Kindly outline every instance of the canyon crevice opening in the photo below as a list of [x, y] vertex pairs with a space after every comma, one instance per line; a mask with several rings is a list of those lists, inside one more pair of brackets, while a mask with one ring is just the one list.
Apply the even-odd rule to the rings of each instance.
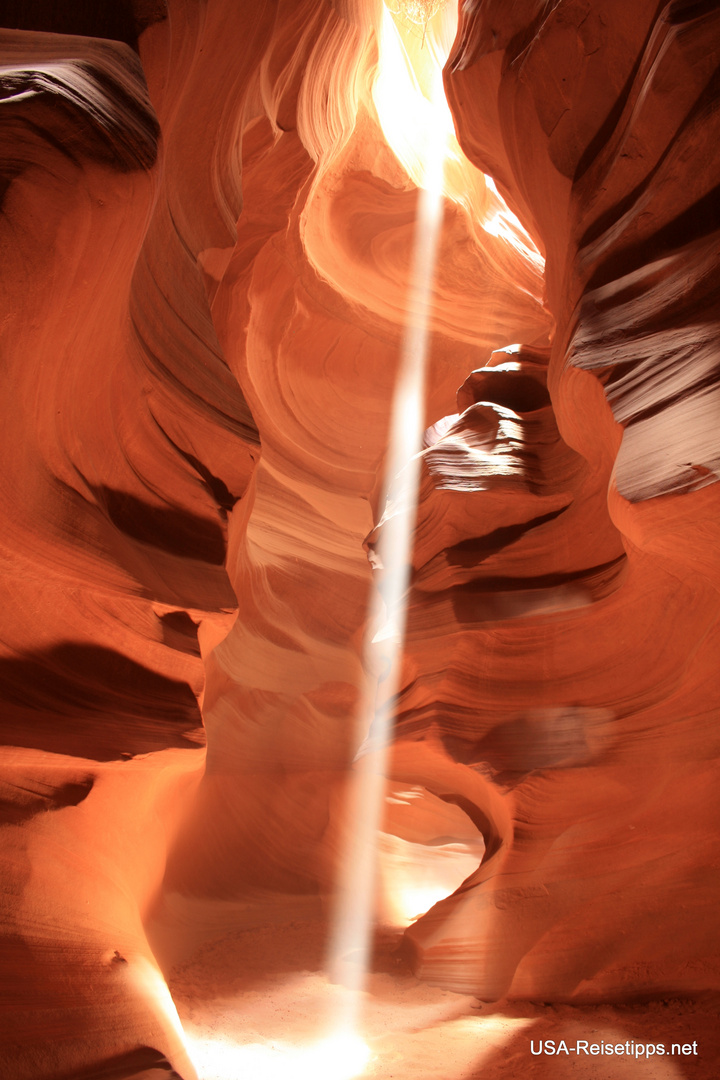
[[0, 2], [0, 349], [3, 385], [0, 558], [0, 1069], [1, 1080], [516, 1080], [716, 1080], [720, 1058], [720, 487], [720, 5], [710, 0], [54, 0]]

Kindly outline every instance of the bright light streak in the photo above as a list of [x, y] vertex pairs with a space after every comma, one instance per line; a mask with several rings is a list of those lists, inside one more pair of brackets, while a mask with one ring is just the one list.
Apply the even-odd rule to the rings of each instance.
[[[425, 374], [429, 334], [429, 316], [438, 243], [443, 212], [443, 179], [449, 116], [442, 86], [441, 62], [437, 62], [429, 84], [429, 99], [422, 97], [423, 135], [415, 145], [420, 168], [420, 190], [408, 295], [408, 315], [392, 409], [384, 489], [386, 512], [377, 554], [384, 573], [382, 595], [375, 589], [370, 607], [368, 627], [386, 624], [373, 640], [366, 641], [366, 669], [371, 673], [378, 663], [378, 646], [382, 648], [380, 681], [384, 706], [377, 707], [375, 681], [369, 677], [359, 719], [363, 737], [371, 728], [372, 754], [359, 754], [350, 784], [347, 809], [350, 839], [340, 869], [329, 960], [331, 977], [345, 987], [335, 1021], [340, 1031], [356, 1030], [360, 993], [365, 985], [376, 903], [377, 849], [386, 792], [386, 761], [406, 618], [405, 604], [410, 577], [423, 432], [425, 423]], [[391, 64], [381, 57], [381, 71], [398, 71], [398, 87], [402, 87], [407, 70], [406, 58], [396, 52]], [[395, 49], [399, 39], [386, 11], [384, 43]]]
[[370, 1051], [366, 1044], [356, 1036], [336, 1035], [313, 1045], [302, 1047], [292, 1046], [282, 1043], [257, 1043], [242, 1045], [223, 1039], [188, 1038], [188, 1048], [200, 1080], [315, 1080], [353, 1080], [362, 1073], [370, 1057]]
[[195, 1080], [194, 1063], [190, 1057], [186, 1037], [176, 1007], [164, 978], [158, 969], [149, 959], [143, 956], [135, 956], [128, 965], [129, 974], [140, 994], [147, 999], [151, 1010], [162, 1017], [166, 1024], [168, 1033], [175, 1044], [170, 1063], [189, 1080]]

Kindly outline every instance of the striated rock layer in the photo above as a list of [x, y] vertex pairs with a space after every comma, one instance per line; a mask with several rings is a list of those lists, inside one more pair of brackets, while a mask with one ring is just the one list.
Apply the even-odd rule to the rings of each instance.
[[476, 373], [461, 395], [462, 414], [426, 457], [399, 737], [436, 740], [437, 749], [485, 775], [488, 787], [504, 791], [513, 824], [463, 888], [407, 931], [423, 977], [492, 998], [504, 996], [588, 1001], [708, 989], [720, 980], [720, 943], [713, 914], [718, 889], [717, 784], [718, 618], [717, 489], [717, 238], [714, 135], [720, 22], [715, 4], [590, 4], [562, 2], [550, 5], [481, 3], [465, 13], [445, 79], [463, 147], [476, 165], [493, 173], [502, 192], [546, 252], [547, 303], [557, 322], [547, 372], [552, 408], [573, 466], [537, 404], [522, 401], [524, 363], [500, 385], [490, 371]]
[[[417, 194], [409, 104], [399, 128], [382, 86], [423, 110], [419, 84], [456, 33], [450, 5], [421, 36], [374, 0], [280, 0], [276, 4], [172, 1], [62, 10], [59, 4], [9, 12], [0, 40], [3, 402], [0, 825], [3, 831], [0, 1072], [16, 1080], [193, 1073], [145, 930], [165, 891], [222, 898], [252, 887], [303, 893], [329, 888], [342, 832], [340, 792], [360, 739], [353, 714], [365, 680], [363, 642], [371, 574], [367, 558], [383, 528], [382, 473], [392, 391], [404, 332]], [[480, 867], [405, 934], [422, 977], [478, 996], [594, 1000], [718, 987], [715, 700], [718, 620], [714, 142], [718, 17], [713, 4], [526, 3], [465, 5], [445, 76], [455, 123], [432, 305], [427, 433], [383, 851], [382, 916], [402, 921], [396, 895], [436, 872], [446, 892], [477, 862]]]
[[[3, 145], [2, 286], [4, 382], [2, 577], [3, 604], [0, 726], [4, 750], [0, 778], [3, 831], [0, 1073], [16, 1079], [107, 1074], [135, 1075], [169, 1060], [188, 1078], [192, 1072], [178, 1037], [172, 1006], [146, 940], [143, 921], [162, 881], [167, 844], [205, 741], [197, 698], [204, 685], [199, 643], [224, 635], [237, 602], [224, 566], [228, 513], [247, 489], [259, 443], [252, 416], [220, 353], [193, 240], [178, 209], [178, 191], [165, 170], [174, 145], [185, 146], [196, 106], [182, 103], [199, 36], [176, 12], [174, 44], [186, 43], [163, 101], [187, 128], [174, 139], [156, 101], [151, 101], [140, 59], [127, 43], [11, 29], [2, 32], [0, 128]], [[193, 221], [208, 245], [219, 242], [220, 228], [197, 224], [204, 204], [206, 218], [217, 218], [213, 191], [201, 185], [193, 200]], [[149, 31], [169, 45], [169, 25], [160, 20]], [[167, 55], [160, 48], [158, 59], [161, 82]], [[225, 70], [236, 77], [237, 63], [228, 57]]]

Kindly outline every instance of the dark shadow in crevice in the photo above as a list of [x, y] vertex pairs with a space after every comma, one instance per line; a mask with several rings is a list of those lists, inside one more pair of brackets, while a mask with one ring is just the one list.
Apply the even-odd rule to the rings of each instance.
[[123, 42], [137, 51], [139, 34], [148, 27], [167, 18], [167, 0], [76, 0], [69, 3], [65, 0], [0, 0], [0, 25], [9, 29], [108, 39]]
[[133, 539], [176, 556], [200, 561], [217, 566], [224, 566], [226, 546], [224, 530], [218, 517], [217, 523], [172, 506], [162, 507], [154, 506], [131, 494], [102, 485], [90, 489], [114, 526], [125, 535]]
[[18, 660], [0, 659], [0, 745], [19, 746], [96, 760], [113, 760], [173, 747], [195, 748], [203, 741], [201, 716], [195, 696], [187, 683], [166, 677], [111, 649], [83, 644], [65, 644]]
[[58, 1080], [157, 1080], [182, 1080], [181, 1076], [176, 1072], [164, 1054], [152, 1047], [142, 1046], [130, 1051], [107, 1059], [103, 1062], [82, 1071], [74, 1071], [70, 1074], [65, 1074]]
[[484, 535], [466, 540], [446, 549], [445, 556], [449, 566], [470, 567], [501, 551], [519, 540], [529, 532], [538, 527], [556, 519], [570, 507], [566, 506], [518, 524], [500, 527]]
[[176, 651], [200, 658], [201, 654], [197, 634], [198, 629], [197, 625], [186, 611], [177, 610], [158, 616], [160, 622], [162, 626], [164, 644]]
[[89, 795], [94, 783], [93, 777], [89, 776], [77, 781], [67, 781], [56, 786], [35, 778], [26, 785], [12, 783], [7, 777], [0, 779], [0, 824], [19, 824], [30, 819], [37, 814], [79, 805]]

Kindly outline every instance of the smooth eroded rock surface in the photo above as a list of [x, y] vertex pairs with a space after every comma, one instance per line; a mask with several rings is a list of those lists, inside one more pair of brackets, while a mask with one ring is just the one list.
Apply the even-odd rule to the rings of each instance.
[[347, 827], [341, 801], [355, 751], [373, 754], [373, 730], [358, 732], [355, 714], [368, 677], [364, 642], [370, 593], [383, 585], [374, 552], [396, 504], [382, 502], [391, 402], [409, 310], [422, 133], [433, 57], [446, 55], [448, 162], [435, 278], [428, 309], [429, 359], [417, 523], [380, 856], [377, 917], [402, 926], [416, 974], [445, 989], [479, 997], [589, 1003], [720, 989], [718, 894], [718, 328], [717, 71], [720, 19], [715, 3], [491, 0], [440, 10], [423, 32], [376, 0], [116, 4], [9, 5], [0, 37], [0, 346], [2, 350], [0, 650], [1, 1074], [13, 1080], [194, 1075], [147, 931], [180, 902], [229, 901], [258, 888], [301, 897], [330, 891]]

